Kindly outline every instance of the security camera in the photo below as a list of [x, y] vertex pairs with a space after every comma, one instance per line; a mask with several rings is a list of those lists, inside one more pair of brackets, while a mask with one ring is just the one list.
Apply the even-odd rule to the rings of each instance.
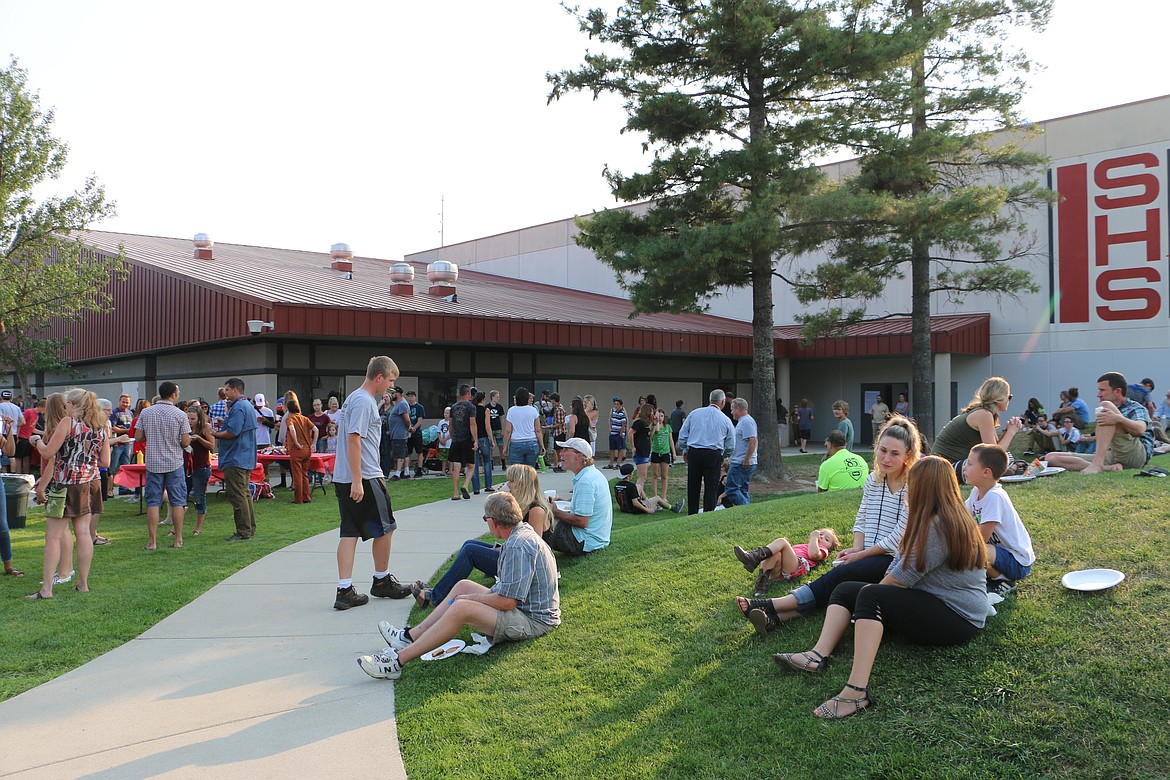
[[258, 334], [262, 332], [264, 322], [261, 320], [248, 320], [247, 324], [250, 334]]

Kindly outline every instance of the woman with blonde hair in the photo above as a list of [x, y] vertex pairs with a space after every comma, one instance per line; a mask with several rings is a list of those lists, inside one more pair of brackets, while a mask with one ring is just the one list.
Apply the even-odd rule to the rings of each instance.
[[926, 456], [909, 471], [908, 520], [896, 556], [880, 583], [844, 582], [834, 589], [820, 636], [813, 648], [805, 652], [775, 654], [772, 659], [782, 667], [806, 673], [826, 670], [831, 654], [853, 622], [854, 626], [854, 656], [849, 678], [841, 692], [812, 711], [816, 717], [832, 719], [847, 717], [876, 704], [868, 692], [870, 676], [880, 644], [887, 630], [923, 646], [950, 646], [969, 642], [984, 627], [988, 611], [985, 578], [987, 549], [963, 502], [951, 463], [938, 456]]
[[589, 439], [594, 458], [596, 456], [597, 427], [599, 416], [596, 400], [594, 396], [586, 394], [583, 398], [583, 402], [585, 413], [589, 421]]
[[1008, 420], [1001, 435], [996, 433], [1000, 422], [1000, 414], [1006, 411], [1013, 397], [1008, 381], [1000, 377], [990, 377], [981, 384], [968, 405], [938, 432], [931, 453], [946, 459], [955, 465], [956, 478], [963, 484], [962, 465], [973, 446], [980, 443], [998, 444], [1006, 450], [1017, 432], [1023, 427], [1019, 417], [1013, 417]]
[[[467, 578], [474, 568], [493, 578], [497, 574], [500, 551], [499, 546], [472, 539], [465, 541], [451, 566], [432, 588], [421, 580], [411, 584], [411, 592], [420, 607], [432, 606], [444, 599], [457, 582]], [[541, 534], [548, 529], [551, 514], [546, 500], [541, 490], [536, 470], [531, 466], [523, 464], [512, 464], [507, 469], [507, 488], [520, 508], [523, 521], [529, 523], [537, 533]]]
[[37, 446], [43, 465], [44, 473], [37, 487], [37, 499], [46, 504], [46, 542], [43, 565], [44, 579], [41, 589], [27, 597], [33, 599], [53, 598], [53, 575], [61, 559], [61, 536], [68, 534], [67, 523], [72, 523], [77, 553], [77, 591], [89, 592], [88, 577], [94, 550], [90, 526], [92, 514], [100, 514], [102, 503], [99, 466], [109, 466], [110, 453], [108, 417], [102, 412], [94, 393], [78, 388], [63, 395], [64, 416], [57, 420], [47, 441], [39, 440]]
[[[737, 599], [740, 610], [761, 635], [771, 632], [783, 622], [801, 617], [827, 605], [835, 588], [842, 582], [876, 583], [881, 580], [892, 561], [906, 525], [907, 513], [906, 493], [908, 473], [921, 455], [921, 439], [914, 422], [896, 415], [881, 429], [874, 455], [874, 469], [864, 484], [862, 501], [854, 522], [852, 546], [838, 552], [835, 565], [819, 578], [797, 588], [784, 597], [774, 599], [741, 597]], [[766, 556], [759, 549], [740, 559], [749, 570], [754, 570]]]

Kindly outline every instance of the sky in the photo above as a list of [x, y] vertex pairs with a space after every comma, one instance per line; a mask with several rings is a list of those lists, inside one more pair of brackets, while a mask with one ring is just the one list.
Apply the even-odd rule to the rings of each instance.
[[[330, 4], [260, 0], [178, 3], [101, 0], [0, 0], [0, 59], [18, 58], [44, 108], [55, 108], [54, 134], [70, 145], [69, 166], [50, 191], [66, 193], [95, 173], [117, 205], [118, 215], [95, 229], [185, 238], [204, 231], [218, 242], [324, 251], [336, 242], [347, 242], [359, 256], [399, 260], [403, 255], [616, 206], [601, 174], [606, 166], [631, 173], [648, 165], [638, 137], [620, 132], [626, 120], [619, 99], [578, 94], [547, 105], [546, 73], [577, 67], [592, 44], [567, 12], [552, 0], [451, 0], [429, 3], [355, 0]], [[1020, 33], [1011, 39], [1039, 65], [1020, 109], [1025, 121], [1049, 119], [1170, 93], [1165, 68], [1165, 30], [1170, 28], [1170, 3], [1165, 0], [1056, 0], [1052, 21], [1043, 33]]]

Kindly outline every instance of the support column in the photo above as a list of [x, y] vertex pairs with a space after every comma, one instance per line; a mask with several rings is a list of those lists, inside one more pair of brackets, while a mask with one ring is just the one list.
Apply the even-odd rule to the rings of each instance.
[[935, 436], [951, 418], [950, 399], [950, 390], [952, 379], [951, 353], [934, 354], [934, 418]]

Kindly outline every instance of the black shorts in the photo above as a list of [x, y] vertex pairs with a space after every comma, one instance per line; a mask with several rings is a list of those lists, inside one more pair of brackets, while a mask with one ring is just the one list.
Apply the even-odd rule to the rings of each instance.
[[425, 454], [426, 448], [423, 442], [421, 432], [420, 430], [416, 430], [410, 435], [408, 446], [408, 452], [412, 452], [418, 454]]
[[449, 451], [448, 462], [457, 463], [468, 465], [474, 463], [474, 449], [472, 440], [464, 441], [452, 441]]
[[407, 439], [390, 439], [390, 458], [397, 459], [406, 458], [409, 452]]
[[16, 445], [15, 452], [13, 457], [22, 458], [31, 457], [32, 451], [30, 440], [22, 438], [17, 440]]
[[363, 540], [381, 537], [397, 530], [389, 496], [383, 479], [362, 479], [364, 494], [361, 503], [355, 503], [350, 496], [351, 483], [333, 482], [339, 506], [341, 537], [359, 537]]
[[651, 452], [650, 457], [650, 463], [671, 463], [671, 456], [669, 452], [665, 453], [657, 453]]

